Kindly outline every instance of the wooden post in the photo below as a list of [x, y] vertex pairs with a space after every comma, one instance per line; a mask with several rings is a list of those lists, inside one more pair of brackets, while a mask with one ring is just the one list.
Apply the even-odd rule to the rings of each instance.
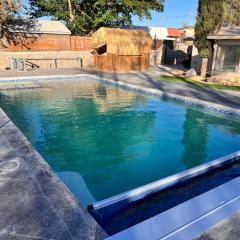
[[213, 75], [213, 73], [214, 73], [217, 60], [218, 45], [215, 41], [214, 48], [213, 60], [212, 64], [211, 75]]
[[208, 65], [208, 58], [202, 58], [202, 62], [201, 75], [202, 80], [205, 80], [206, 78], [207, 69]]
[[11, 58], [9, 59], [10, 65], [10, 69], [12, 70], [16, 70], [17, 69], [16, 64], [17, 66], [16, 59], [15, 58]]
[[78, 58], [79, 62], [79, 67], [82, 68], [83, 66], [83, 61], [81, 57]]
[[57, 67], [57, 59], [54, 59], [55, 67], [56, 69]]
[[27, 71], [26, 63], [26, 59], [22, 59], [23, 69], [23, 71]]

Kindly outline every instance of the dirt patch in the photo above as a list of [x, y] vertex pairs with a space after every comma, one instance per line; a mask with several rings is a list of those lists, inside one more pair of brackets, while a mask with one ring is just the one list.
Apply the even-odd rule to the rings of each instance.
[[220, 75], [214, 76], [213, 76], [207, 79], [207, 81], [211, 83], [215, 83], [224, 85], [233, 86], [240, 86], [240, 73], [225, 73]]

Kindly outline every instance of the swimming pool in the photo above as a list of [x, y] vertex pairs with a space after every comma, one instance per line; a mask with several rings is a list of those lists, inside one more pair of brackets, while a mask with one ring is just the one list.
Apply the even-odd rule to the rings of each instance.
[[187, 106], [183, 104], [162, 100], [90, 80], [45, 82], [42, 88], [27, 90], [5, 91], [0, 94], [0, 106], [20, 129], [84, 206], [171, 175], [193, 167], [239, 150], [240, 142], [240, 122], [237, 118], [225, 116]]

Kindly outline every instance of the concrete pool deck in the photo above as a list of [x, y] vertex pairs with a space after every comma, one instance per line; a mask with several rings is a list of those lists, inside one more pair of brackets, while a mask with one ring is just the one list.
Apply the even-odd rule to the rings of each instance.
[[[11, 172], [11, 169], [7, 172], [0, 169], [0, 235], [0, 239], [104, 239], [107, 235], [89, 214], [78, 203], [74, 197], [58, 178], [39, 154], [35, 151], [27, 140], [14, 125], [8, 117], [0, 109], [0, 166], [7, 161], [19, 163], [19, 167]], [[40, 75], [52, 75], [88, 73], [96, 75], [100, 77], [128, 83], [149, 88], [156, 88], [164, 92], [193, 98], [212, 103], [216, 103], [221, 105], [239, 110], [240, 106], [240, 92], [228, 91], [219, 91], [192, 86], [185, 84], [179, 84], [167, 82], [160, 82], [155, 79], [162, 70], [159, 70], [154, 68], [146, 73], [130, 73], [126, 74], [108, 73], [102, 73], [91, 70], [65, 70], [51, 71], [51, 73], [44, 71]], [[232, 240], [239, 239], [240, 234], [238, 229], [234, 229], [239, 226], [240, 220], [239, 214], [235, 214], [234, 216], [217, 225], [198, 238], [198, 240], [208, 240], [219, 239], [223, 240], [232, 239]], [[13, 73], [12, 77], [20, 76], [22, 74], [17, 73]], [[0, 79], [4, 79], [7, 77], [0, 74]], [[221, 238], [215, 238], [215, 236], [221, 236]], [[214, 234], [217, 230], [218, 235]]]
[[103, 239], [107, 236], [100, 226], [94, 220], [87, 211], [80, 206], [75, 198], [41, 157], [0, 108], [0, 203], [0, 240], [11, 239], [91, 239]]

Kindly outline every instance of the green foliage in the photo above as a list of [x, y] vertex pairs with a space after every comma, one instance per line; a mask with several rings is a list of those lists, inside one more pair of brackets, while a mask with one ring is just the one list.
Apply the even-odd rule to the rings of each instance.
[[199, 0], [197, 22], [196, 20], [195, 31], [195, 46], [198, 48], [199, 54], [202, 58], [210, 58], [213, 50], [211, 41], [207, 40], [208, 35], [212, 34], [219, 30], [225, 18], [225, 0]]
[[225, 24], [240, 25], [240, 0], [226, 0], [227, 8], [227, 13], [226, 15]]
[[58, 20], [63, 20], [74, 35], [86, 35], [90, 34], [95, 31], [99, 28], [103, 26], [117, 27], [125, 25], [129, 25], [133, 22], [131, 19], [132, 15], [136, 15], [141, 18], [145, 17], [149, 19], [151, 18], [151, 10], [163, 11], [163, 4], [164, 0], [143, 0], [139, 1], [125, 0], [66, 0], [29, 0], [32, 15], [36, 17], [48, 16], [52, 16]]
[[192, 25], [186, 22], [187, 23], [182, 23], [182, 28], [188, 28], [192, 27]]
[[10, 1], [0, 0], [0, 38], [2, 38], [7, 34], [8, 30], [8, 25], [20, 14], [18, 13], [20, 6], [21, 8], [21, 2], [19, 1]]
[[[27, 14], [27, 9], [22, 5], [22, 1], [20, 0], [0, 0], [0, 44], [4, 46], [5, 46], [12, 41], [15, 45], [16, 44], [21, 41], [24, 44], [26, 38], [27, 32], [28, 29], [32, 28], [32, 27], [35, 23], [34, 24], [34, 19], [30, 18]], [[13, 31], [13, 29], [19, 29], [19, 31]]]

